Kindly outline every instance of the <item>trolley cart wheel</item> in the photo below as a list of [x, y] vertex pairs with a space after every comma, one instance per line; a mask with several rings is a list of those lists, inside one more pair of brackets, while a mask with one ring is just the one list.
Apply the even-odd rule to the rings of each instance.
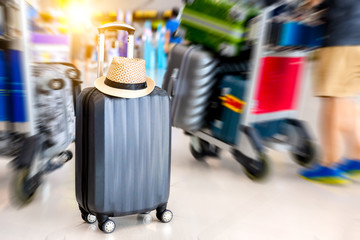
[[205, 141], [197, 137], [193, 136], [191, 136], [190, 151], [192, 155], [195, 159], [199, 161], [203, 161], [206, 156], [218, 157], [220, 150], [219, 148], [213, 145], [212, 145]]
[[312, 141], [308, 140], [304, 140], [306, 141], [303, 141], [302, 146], [298, 147], [294, 147], [292, 151], [291, 150], [291, 154], [295, 162], [300, 165], [304, 167], [309, 167], [315, 163], [316, 161], [316, 149], [315, 145]]
[[264, 153], [259, 153], [256, 160], [248, 157], [239, 151], [235, 149], [234, 148], [233, 153], [235, 160], [239, 162], [243, 167], [245, 173], [247, 177], [254, 181], [260, 181], [266, 179], [266, 178], [269, 174], [269, 160], [266, 154]]
[[238, 150], [233, 148], [232, 153], [236, 161], [238, 161], [243, 167], [246, 175], [251, 179], [255, 181], [259, 181], [263, 180], [268, 176], [269, 172], [269, 159], [265, 152], [265, 150], [261, 138], [253, 127], [247, 126], [242, 126], [242, 130], [245, 135], [248, 139], [250, 143], [256, 154], [256, 158], [254, 159], [247, 156]]
[[67, 150], [62, 152], [58, 155], [58, 156], [54, 158], [50, 161], [48, 163], [45, 169], [45, 172], [48, 173], [52, 172], [61, 167], [67, 162], [73, 158], [73, 154], [71, 151]]
[[203, 161], [206, 155], [203, 151], [203, 149], [196, 150], [193, 145], [190, 144], [190, 151], [192, 155], [195, 159], [199, 161]]
[[41, 173], [39, 173], [34, 176], [30, 178], [29, 177], [29, 172], [31, 171], [27, 168], [22, 168], [20, 169], [15, 169], [14, 177], [12, 185], [13, 185], [13, 195], [15, 200], [18, 205], [23, 206], [29, 204], [34, 198], [36, 191], [41, 184]]
[[62, 152], [59, 154], [60, 155], [58, 156], [62, 158], [62, 162], [65, 163], [73, 158], [73, 153], [69, 150], [67, 150]]
[[296, 119], [287, 119], [286, 122], [290, 127], [287, 134], [292, 148], [291, 148], [290, 152], [295, 162], [302, 166], [307, 167], [311, 166], [316, 162], [317, 152], [316, 146], [314, 143], [304, 122]]

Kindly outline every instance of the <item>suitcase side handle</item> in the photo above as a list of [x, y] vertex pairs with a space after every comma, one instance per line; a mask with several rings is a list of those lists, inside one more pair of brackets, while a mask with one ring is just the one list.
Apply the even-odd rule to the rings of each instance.
[[174, 97], [175, 93], [175, 84], [178, 78], [179, 70], [179, 68], [174, 68], [171, 75], [168, 87], [168, 92], [171, 97]]
[[100, 77], [103, 75], [104, 56], [105, 46], [105, 31], [112, 30], [123, 30], [128, 32], [127, 58], [133, 58], [134, 48], [135, 43], [134, 36], [135, 28], [127, 24], [122, 23], [118, 22], [111, 22], [113, 23], [108, 23], [103, 25], [98, 28], [99, 34], [99, 46], [98, 63], [97, 76]]

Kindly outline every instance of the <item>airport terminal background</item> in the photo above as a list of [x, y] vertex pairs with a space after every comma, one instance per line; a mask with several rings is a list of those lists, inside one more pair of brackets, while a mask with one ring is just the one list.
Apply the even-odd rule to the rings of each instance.
[[[18, 0], [0, 1], [0, 172], [0, 239], [143, 239], [217, 239], [261, 240], [266, 239], [302, 240], [306, 239], [333, 240], [360, 240], [360, 180], [346, 186], [336, 186], [312, 183], [301, 178], [298, 173], [302, 167], [295, 161], [287, 145], [275, 144], [265, 148], [269, 163], [263, 178], [257, 179], [235, 160], [231, 151], [222, 150], [204, 157], [196, 154], [192, 137], [179, 127], [172, 126], [170, 195], [167, 207], [173, 214], [173, 220], [167, 224], [159, 221], [154, 210], [149, 214], [133, 215], [110, 218], [117, 224], [114, 232], [106, 234], [99, 229], [97, 224], [88, 224], [82, 219], [75, 193], [75, 142], [69, 141], [71, 133], [60, 135], [53, 139], [25, 138], [43, 129], [38, 117], [43, 116], [52, 124], [50, 132], [55, 134], [74, 124], [76, 116], [68, 116], [57, 123], [50, 122], [63, 116], [69, 109], [59, 107], [59, 102], [52, 103], [50, 97], [61, 99], [65, 96], [60, 94], [48, 95], [49, 87], [53, 90], [64, 81], [42, 82], [33, 83], [35, 78], [52, 79], [53, 74], [63, 74], [63, 79], [74, 83], [66, 92], [67, 99], [75, 106], [77, 101], [70, 96], [94, 85], [98, 68], [98, 27], [109, 22], [119, 21], [135, 27], [135, 40], [134, 57], [145, 59], [147, 76], [153, 79], [158, 87], [162, 88], [170, 62], [168, 50], [174, 45], [166, 43], [166, 25], [174, 8], [179, 9], [179, 21], [186, 1], [176, 0], [152, 0], [148, 1], [134, 0], [32, 0], [24, 1]], [[296, 117], [305, 122], [315, 146], [320, 154], [318, 129], [319, 121], [317, 114], [321, 100], [313, 96], [312, 75], [314, 68], [313, 46], [287, 48], [276, 56], [295, 56], [302, 61], [301, 83], [298, 87], [296, 110]], [[29, 197], [24, 189], [24, 180], [30, 173], [14, 163], [17, 156], [26, 149], [28, 156], [36, 156], [37, 141], [44, 141], [45, 146], [52, 150], [51, 146], [67, 146], [51, 164], [46, 166], [46, 174], [41, 176], [41, 180], [28, 183], [37, 185], [35, 194]], [[114, 56], [126, 57], [127, 52], [127, 34], [123, 31], [110, 31], [105, 34], [105, 51], [104, 74], [108, 69]], [[16, 109], [4, 102], [7, 69], [13, 77], [19, 72], [28, 78], [22, 89], [15, 89]], [[251, 80], [261, 75], [251, 75], [253, 66], [251, 60], [261, 55], [253, 50], [250, 55], [250, 65], [242, 65]], [[241, 140], [241, 151], [254, 153], [251, 144], [244, 136]], [[260, 41], [261, 31], [253, 31], [251, 36], [255, 43]], [[270, 51], [284, 50], [276, 45]], [[199, 52], [204, 60], [209, 55]], [[216, 58], [226, 59], [215, 52]], [[237, 69], [236, 64], [225, 65]], [[12, 114], [5, 119], [5, 112]], [[20, 83], [12, 83], [16, 88]], [[192, 44], [183, 41], [183, 45]], [[36, 167], [32, 166], [32, 171], [36, 171]]]

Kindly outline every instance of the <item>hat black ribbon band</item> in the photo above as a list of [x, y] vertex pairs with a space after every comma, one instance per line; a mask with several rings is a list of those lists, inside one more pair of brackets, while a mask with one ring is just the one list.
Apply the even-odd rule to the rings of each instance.
[[147, 83], [146, 82], [133, 84], [115, 82], [110, 80], [107, 77], [104, 82], [105, 84], [106, 85], [115, 88], [119, 89], [132, 90], [141, 90], [146, 88], [147, 87]]

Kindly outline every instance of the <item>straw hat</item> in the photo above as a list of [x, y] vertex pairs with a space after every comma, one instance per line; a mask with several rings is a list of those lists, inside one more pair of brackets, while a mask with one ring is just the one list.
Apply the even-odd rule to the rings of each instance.
[[134, 58], [114, 57], [108, 71], [107, 75], [100, 77], [95, 80], [95, 87], [100, 91], [105, 94], [117, 97], [128, 98], [136, 98], [140, 97], [145, 96], [152, 92], [155, 86], [155, 81], [146, 76], [145, 61], [146, 60]]

